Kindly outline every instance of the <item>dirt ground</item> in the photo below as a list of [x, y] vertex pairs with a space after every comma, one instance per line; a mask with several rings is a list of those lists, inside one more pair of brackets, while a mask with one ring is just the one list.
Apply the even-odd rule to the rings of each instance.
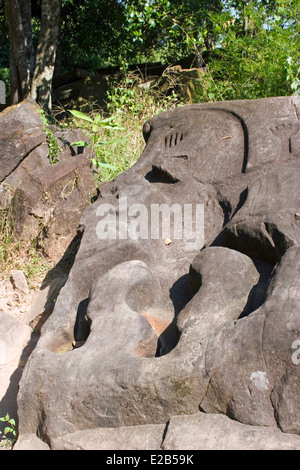
[[[14, 289], [11, 283], [2, 281], [0, 284], [0, 313], [2, 316], [10, 315], [16, 322], [16, 333], [12, 335], [12, 340], [9, 339], [11, 346], [10, 350], [11, 356], [8, 360], [0, 362], [0, 419], [8, 415], [16, 421], [16, 428], [18, 423], [16, 399], [17, 401], [18, 386], [24, 366], [32, 348], [32, 344], [33, 339], [32, 330], [27, 323], [28, 316], [33, 302], [39, 291], [39, 288], [30, 290], [28, 294], [24, 294]], [[11, 434], [4, 435], [4, 431], [5, 427], [9, 426], [9, 423], [2, 421], [0, 424], [0, 450], [7, 450], [11, 448], [10, 441], [6, 438], [13, 438]], [[8, 340], [4, 330], [2, 339]], [[0, 326], [0, 344], [1, 342], [1, 324]]]

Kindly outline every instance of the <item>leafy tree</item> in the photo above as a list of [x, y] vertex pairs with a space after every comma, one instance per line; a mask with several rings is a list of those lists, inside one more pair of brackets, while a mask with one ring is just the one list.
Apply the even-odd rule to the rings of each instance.
[[6, 21], [5, 16], [5, 9], [4, 0], [0, 0], [0, 68], [9, 66], [9, 58], [8, 37], [8, 30]]
[[58, 42], [60, 33], [61, 11], [61, 0], [41, 0], [41, 25], [39, 39], [36, 51], [36, 58], [34, 71], [31, 84], [31, 97], [37, 101], [45, 110], [50, 111], [52, 107], [51, 96], [51, 89], [54, 72]]
[[[297, 93], [300, 88], [299, 68], [300, 34], [299, 27], [300, 5], [298, 0], [86, 0], [0, 0], [0, 7], [5, 2], [10, 41], [10, 62], [12, 102], [18, 102], [30, 94], [47, 110], [51, 109], [51, 83], [58, 55], [61, 60], [62, 70], [69, 70], [79, 66], [94, 69], [106, 64], [119, 65], [153, 61], [175, 63], [181, 59], [191, 57], [190, 62], [197, 66], [207, 65], [207, 73], [199, 85], [199, 100], [249, 98], [283, 94]], [[6, 25], [0, 12], [1, 40], [3, 50], [0, 60], [5, 61], [5, 50], [7, 39]]]
[[33, 38], [32, 23], [32, 4], [31, 0], [5, 0], [6, 16], [9, 29], [10, 49], [10, 68], [11, 104], [17, 103], [31, 95], [47, 111], [51, 111], [51, 86], [54, 70], [61, 15], [61, 0], [41, 0], [41, 23], [38, 43], [35, 51]]
[[31, 0], [5, 0], [6, 16], [9, 29], [10, 45], [10, 72], [11, 94], [11, 100], [12, 104], [17, 103], [27, 97], [30, 93], [31, 79], [34, 69], [34, 52], [32, 39], [31, 20]]
[[299, 23], [300, 7], [298, 0], [276, 0], [272, 1], [226, 1], [223, 12], [211, 17], [216, 37], [218, 38], [218, 46], [215, 51], [215, 55], [208, 64], [206, 81], [200, 85], [201, 100], [250, 99], [271, 96], [289, 95], [300, 91], [299, 73], [300, 69], [300, 27]]
[[126, 3], [127, 22], [126, 26], [127, 32], [127, 51], [133, 55], [137, 53], [142, 57], [147, 59], [157, 56], [158, 51], [161, 58], [169, 62], [175, 61], [193, 54], [197, 59], [196, 65], [203, 65], [203, 52], [210, 52], [214, 45], [215, 39], [213, 33], [212, 24], [208, 13], [212, 12], [216, 13], [221, 11], [223, 7], [221, 0], [214, 0], [210, 1], [202, 0], [176, 0], [172, 1], [166, 0], [127, 0]]
[[211, 50], [214, 43], [212, 24], [207, 13], [221, 11], [223, 6], [221, 0], [122, 0], [77, 0], [69, 0], [65, 5], [62, 12], [62, 38], [63, 64], [68, 67], [75, 64], [95, 67], [108, 62], [112, 64], [127, 64], [160, 60], [168, 62], [174, 62], [191, 55], [196, 55], [201, 63], [203, 52]]
[[84, 66], [90, 68], [96, 68], [108, 63], [116, 64], [120, 62], [124, 42], [126, 42], [124, 25], [126, 21], [125, 16], [125, 9], [123, 3], [117, 0], [69, 0], [64, 2], [62, 13], [61, 39], [62, 59], [63, 66], [67, 69], [74, 68], [74, 66]]
[[[5, 11], [4, 0], [0, 0], [0, 80], [4, 81], [6, 86], [6, 94], [9, 95], [10, 93], [10, 82], [9, 61], [9, 56], [8, 33], [8, 29], [5, 17]], [[0, 108], [1, 110], [1, 103]]]

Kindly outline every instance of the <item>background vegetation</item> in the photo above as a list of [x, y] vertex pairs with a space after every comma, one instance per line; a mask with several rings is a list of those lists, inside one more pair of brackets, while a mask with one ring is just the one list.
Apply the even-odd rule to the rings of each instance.
[[[118, 65], [125, 69], [131, 64], [159, 61], [170, 65], [187, 58], [191, 66], [206, 66], [208, 73], [199, 88], [198, 101], [226, 99], [253, 98], [291, 94], [299, 91], [300, 42], [300, 0], [165, 0], [61, 0], [61, 9], [54, 14], [59, 15], [60, 32], [56, 47], [55, 74], [79, 67], [94, 70], [100, 67]], [[0, 0], [0, 76], [9, 84], [9, 18], [5, 17], [5, 3], [18, 4], [21, 0]], [[42, 13], [51, 0], [23, 0], [23, 4], [31, 4], [31, 39], [35, 50], [43, 34]]]

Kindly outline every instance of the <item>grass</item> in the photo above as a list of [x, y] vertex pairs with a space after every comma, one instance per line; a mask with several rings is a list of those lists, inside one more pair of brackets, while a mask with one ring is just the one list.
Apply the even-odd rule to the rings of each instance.
[[9, 206], [0, 210], [0, 265], [1, 269], [0, 274], [0, 282], [3, 287], [9, 282], [10, 276], [13, 271], [21, 270], [25, 275], [29, 289], [36, 289], [39, 284], [46, 274], [52, 264], [50, 260], [46, 258], [38, 248], [38, 233], [35, 239], [26, 240], [18, 240], [14, 232], [12, 213], [11, 208]]
[[166, 110], [181, 104], [180, 98], [173, 91], [169, 96], [156, 90], [143, 88], [141, 78], [137, 73], [125, 74], [121, 81], [111, 84], [111, 89], [108, 93], [107, 109], [103, 110], [93, 103], [83, 102], [79, 110], [82, 114], [82, 118], [71, 115], [68, 119], [68, 127], [72, 128], [76, 127], [83, 129], [94, 145], [95, 154], [93, 160], [96, 178], [99, 182], [113, 179], [118, 174], [123, 172], [132, 166], [140, 156], [144, 148], [145, 144], [142, 134], [142, 126], [146, 120]]

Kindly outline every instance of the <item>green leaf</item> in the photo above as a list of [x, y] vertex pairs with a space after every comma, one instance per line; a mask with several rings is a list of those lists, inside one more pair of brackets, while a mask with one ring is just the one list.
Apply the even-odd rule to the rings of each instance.
[[111, 116], [107, 118], [103, 119], [102, 118], [101, 114], [97, 114], [95, 118], [95, 122], [97, 122], [99, 124], [108, 123], [116, 119], [119, 116], [115, 115]]
[[9, 420], [10, 418], [9, 414], [5, 414], [7, 415], [5, 417], [1, 417], [0, 420], [0, 421], [5, 422]]
[[108, 163], [98, 162], [98, 166], [100, 166], [104, 168], [115, 170], [117, 170], [117, 168], [113, 165]]
[[9, 433], [13, 433], [14, 430], [10, 427], [6, 427], [3, 432], [4, 432], [5, 435]]
[[77, 118], [80, 119], [93, 123], [93, 121], [90, 117], [83, 113], [79, 111], [75, 110], [69, 110], [70, 113]]
[[77, 142], [73, 142], [69, 145], [74, 146], [83, 147], [87, 147], [91, 148], [91, 144], [85, 141], [75, 141]]
[[102, 116], [99, 112], [94, 118], [94, 122], [99, 125], [102, 121]]
[[100, 113], [95, 116], [94, 121], [96, 123], [99, 125], [100, 125], [111, 122], [111, 121], [115, 120], [117, 116], [116, 115], [108, 117], [109, 118], [102, 119], [102, 115]]
[[117, 125], [111, 124], [112, 125], [107, 125], [100, 123], [99, 125], [103, 128], [107, 129], [118, 130], [125, 130], [125, 128]]
[[99, 142], [95, 144], [95, 147], [99, 147], [103, 145], [109, 145], [121, 142], [126, 140], [126, 137], [122, 137], [122, 138], [111, 140], [109, 141]]

